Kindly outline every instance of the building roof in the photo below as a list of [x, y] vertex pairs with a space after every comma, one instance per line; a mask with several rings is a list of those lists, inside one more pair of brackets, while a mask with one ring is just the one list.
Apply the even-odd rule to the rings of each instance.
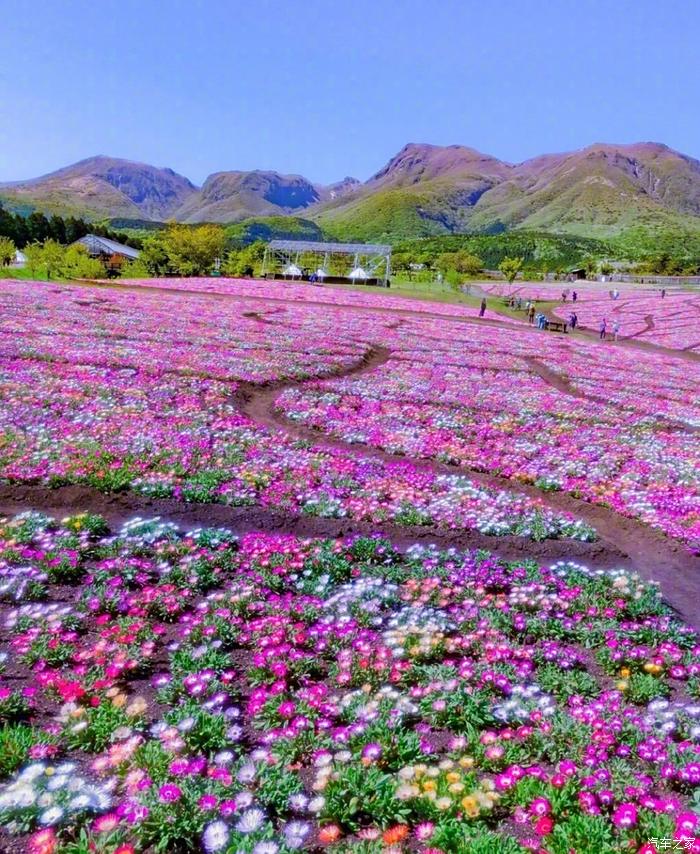
[[348, 243], [341, 243], [288, 240], [271, 240], [268, 247], [273, 250], [300, 252], [313, 252], [345, 254], [386, 255], [391, 254], [391, 245]]
[[88, 234], [76, 241], [74, 243], [85, 245], [91, 255], [120, 255], [131, 259], [135, 259], [139, 257], [139, 251], [131, 247], [119, 243], [110, 239], [93, 234]]

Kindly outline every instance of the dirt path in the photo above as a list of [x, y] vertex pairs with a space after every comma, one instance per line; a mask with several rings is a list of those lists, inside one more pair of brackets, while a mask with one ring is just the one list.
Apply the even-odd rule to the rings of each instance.
[[[579, 559], [597, 567], [626, 566], [660, 582], [666, 600], [691, 624], [700, 629], [700, 556], [692, 555], [682, 543], [672, 540], [658, 530], [606, 508], [563, 493], [543, 493], [534, 486], [473, 469], [392, 454], [377, 448], [345, 442], [290, 421], [275, 409], [275, 400], [284, 389], [301, 386], [329, 377], [318, 377], [300, 381], [282, 381], [269, 384], [242, 383], [233, 396], [236, 403], [255, 423], [310, 441], [315, 445], [347, 454], [378, 458], [388, 462], [405, 461], [418, 468], [439, 473], [463, 473], [477, 483], [535, 497], [554, 510], [569, 512], [593, 526], [601, 539], [594, 544], [548, 540], [538, 544], [522, 537], [491, 537], [472, 530], [444, 531], [436, 527], [412, 528], [287, 514], [264, 508], [233, 508], [222, 505], [191, 505], [175, 500], [156, 500], [130, 493], [106, 495], [86, 487], [65, 487], [56, 490], [30, 485], [0, 486], [0, 513], [13, 513], [33, 507], [62, 516], [68, 511], [90, 509], [102, 513], [115, 524], [135, 514], [159, 515], [182, 525], [225, 525], [239, 532], [265, 529], [307, 536], [337, 536], [380, 532], [402, 544], [428, 542], [443, 546], [488, 549], [507, 559], [530, 557], [540, 560]], [[254, 301], [283, 305], [312, 305], [323, 308], [336, 307], [359, 314], [375, 313], [398, 316], [395, 323], [399, 324], [402, 317], [449, 319], [456, 322], [522, 330], [523, 326], [501, 320], [473, 318], [404, 309], [333, 304], [321, 301], [301, 301], [261, 296], [241, 296], [147, 286], [107, 285], [100, 283], [96, 286], [137, 292], [152, 291], [175, 296], [183, 293], [222, 300]], [[358, 364], [331, 376], [359, 376], [382, 366], [392, 355], [385, 347], [374, 345]], [[546, 381], [562, 393], [578, 395], [570, 382], [535, 359], [530, 366]], [[700, 354], [672, 350], [643, 342], [623, 341], [614, 346], [632, 346], [698, 362]], [[587, 332], [575, 332], [573, 336], [590, 337]], [[95, 283], [84, 282], [78, 285], [95, 288]]]
[[567, 559], [578, 560], [592, 565], [609, 567], [630, 564], [623, 553], [611, 549], [600, 542], [589, 543], [567, 540], [546, 540], [538, 542], [519, 536], [494, 537], [471, 529], [454, 531], [432, 526], [403, 526], [387, 523], [378, 524], [346, 519], [330, 519], [257, 506], [235, 507], [212, 503], [187, 503], [177, 499], [156, 499], [130, 492], [104, 493], [92, 487], [79, 485], [53, 488], [31, 484], [0, 485], [0, 515], [11, 515], [30, 509], [38, 509], [60, 519], [70, 513], [88, 511], [102, 514], [112, 525], [119, 525], [135, 516], [159, 516], [186, 529], [201, 526], [224, 526], [239, 534], [256, 531], [290, 534], [301, 537], [334, 537], [380, 534], [390, 539], [401, 549], [415, 543], [434, 544], [442, 548], [485, 549], [509, 560], [534, 559], [546, 562]]
[[[691, 554], [684, 544], [641, 522], [625, 517], [602, 505], [597, 505], [562, 492], [544, 493], [533, 485], [520, 483], [507, 478], [465, 467], [391, 453], [378, 448], [344, 441], [288, 419], [275, 406], [275, 401], [284, 389], [302, 387], [318, 381], [312, 379], [299, 382], [281, 382], [266, 387], [247, 383], [235, 392], [236, 403], [251, 420], [267, 428], [281, 430], [291, 436], [312, 442], [315, 446], [354, 455], [380, 459], [388, 463], [400, 461], [410, 462], [415, 468], [439, 474], [463, 474], [478, 483], [489, 487], [523, 494], [540, 500], [551, 509], [570, 513], [594, 527], [600, 537], [590, 555], [591, 565], [603, 568], [615, 565], [633, 568], [645, 578], [660, 581], [665, 598], [688, 622], [700, 629], [700, 556]], [[384, 347], [374, 347], [369, 352], [362, 366], [347, 375], [358, 376], [376, 369], [389, 359], [390, 354]], [[549, 548], [572, 556], [582, 544], [569, 541], [549, 541]], [[513, 548], [513, 543], [501, 543], [502, 538], [487, 537], [489, 550], [505, 555], [503, 548]], [[555, 375], [551, 380], [557, 389], [571, 394], [566, 380], [538, 364], [539, 369]], [[445, 541], [446, 536], [433, 527], [434, 542]], [[520, 552], [527, 554], [533, 543], [527, 540]], [[459, 537], [473, 537], [473, 532], [460, 532]], [[539, 544], [532, 553], [541, 549], [545, 544]], [[381, 528], [388, 534], [386, 526]]]

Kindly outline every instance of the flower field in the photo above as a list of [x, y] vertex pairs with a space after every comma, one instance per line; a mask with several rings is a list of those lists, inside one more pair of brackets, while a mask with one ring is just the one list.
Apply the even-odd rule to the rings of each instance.
[[[700, 352], [700, 293], [668, 291], [663, 299], [659, 286], [653, 288], [614, 283], [565, 283], [509, 285], [502, 283], [482, 286], [485, 293], [497, 298], [520, 297], [523, 301], [531, 300], [560, 303], [552, 309], [555, 316], [568, 321], [572, 311], [576, 311], [579, 327], [598, 333], [601, 321], [606, 320], [608, 336], [612, 334], [614, 322], [619, 322], [619, 336], [676, 350]], [[617, 288], [620, 296], [616, 300], [610, 299], [610, 290]], [[567, 302], [560, 301], [563, 290], [568, 292]], [[578, 300], [573, 304], [571, 294], [575, 289]]]
[[438, 323], [424, 321], [397, 330], [393, 359], [362, 378], [330, 380], [286, 391], [276, 402], [288, 418], [331, 432], [349, 442], [362, 442], [411, 456], [428, 457], [533, 483], [549, 490], [562, 490], [611, 507], [693, 544], [700, 538], [699, 446], [700, 402], [690, 377], [700, 377], [700, 367], [658, 354], [643, 355], [631, 350], [617, 351], [613, 360], [606, 348], [533, 332], [514, 340], [511, 330], [476, 328], [441, 338]]
[[652, 850], [647, 839], [695, 837], [694, 791], [699, 784], [700, 652], [694, 633], [666, 613], [657, 589], [622, 571], [603, 572], [564, 562], [546, 568], [529, 561], [506, 565], [485, 553], [444, 552], [418, 547], [401, 554], [376, 537], [324, 542], [263, 533], [237, 538], [225, 529], [180, 530], [157, 520], [134, 520], [112, 535], [99, 515], [72, 516], [58, 523], [38, 513], [26, 513], [0, 524], [0, 593], [4, 647], [0, 685], [0, 815], [7, 848], [21, 837], [31, 852], [227, 851], [266, 854], [296, 850], [474, 852]]
[[[288, 854], [293, 851], [371, 854], [656, 853], [660, 840], [700, 853], [700, 671], [698, 559], [700, 548], [700, 364], [691, 349], [683, 354], [672, 295], [664, 303], [674, 342], [642, 348], [545, 333], [494, 313], [483, 323], [472, 308], [402, 299], [388, 294], [236, 280], [174, 279], [107, 287], [0, 281], [0, 851], [7, 854]], [[582, 296], [579, 316], [600, 297]]]
[[434, 524], [450, 529], [468, 527], [491, 533], [593, 539], [595, 532], [566, 513], [554, 513], [536, 499], [475, 485], [466, 476], [457, 478], [416, 468], [408, 461], [385, 461], [317, 450], [264, 430], [241, 414], [234, 396], [240, 382], [267, 383], [341, 371], [358, 362], [368, 350], [368, 342], [390, 340], [393, 333], [383, 315], [371, 314], [357, 316], [295, 306], [264, 320], [247, 305], [175, 299], [180, 313], [175, 317], [155, 296], [102, 292], [92, 301], [78, 294], [71, 300], [40, 286], [32, 295], [15, 285], [4, 290], [0, 386], [6, 405], [1, 412], [0, 476], [13, 482], [86, 483], [106, 491], [130, 488], [150, 496], [281, 508], [294, 513], [409, 525]]

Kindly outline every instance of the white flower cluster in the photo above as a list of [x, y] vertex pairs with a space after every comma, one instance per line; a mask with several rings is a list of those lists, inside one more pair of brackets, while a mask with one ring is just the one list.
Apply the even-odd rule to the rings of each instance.
[[673, 702], [660, 698], [649, 703], [645, 717], [645, 722], [650, 728], [664, 736], [675, 734], [683, 739], [688, 738], [696, 742], [700, 741], [700, 703]]
[[71, 762], [53, 766], [38, 761], [26, 767], [11, 781], [0, 787], [0, 823], [12, 827], [13, 822], [26, 823], [27, 818], [33, 818], [42, 826], [52, 826], [85, 813], [102, 813], [110, 807], [109, 785], [94, 785], [76, 773], [77, 766]]
[[31, 585], [43, 585], [47, 580], [47, 574], [39, 568], [31, 566], [15, 566], [2, 563], [0, 567], [0, 600], [20, 602], [31, 592]]
[[516, 684], [507, 700], [494, 706], [492, 712], [495, 718], [506, 723], [512, 723], [528, 719], [532, 711], [539, 711], [545, 716], [551, 716], [556, 711], [556, 702], [552, 696], [543, 692], [539, 686], [535, 685], [524, 686]]

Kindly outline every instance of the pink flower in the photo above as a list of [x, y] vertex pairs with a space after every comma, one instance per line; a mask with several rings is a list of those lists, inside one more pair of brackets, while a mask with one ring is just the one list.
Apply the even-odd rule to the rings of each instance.
[[538, 797], [531, 802], [530, 807], [530, 812], [536, 816], [546, 816], [550, 814], [551, 810], [551, 802], [546, 798], [542, 797]]
[[159, 788], [159, 800], [164, 803], [175, 802], [181, 798], [182, 792], [178, 786], [174, 784], [165, 784]]
[[534, 827], [536, 833], [540, 836], [544, 836], [549, 835], [552, 831], [555, 823], [547, 816], [543, 817], [539, 818]]
[[619, 806], [612, 815], [612, 820], [615, 825], [622, 828], [628, 828], [634, 826], [637, 821], [637, 810], [634, 804], [628, 803], [624, 803]]
[[204, 811], [209, 811], [216, 808], [218, 801], [217, 797], [211, 794], [205, 794], [199, 798], [198, 803], [199, 808]]

